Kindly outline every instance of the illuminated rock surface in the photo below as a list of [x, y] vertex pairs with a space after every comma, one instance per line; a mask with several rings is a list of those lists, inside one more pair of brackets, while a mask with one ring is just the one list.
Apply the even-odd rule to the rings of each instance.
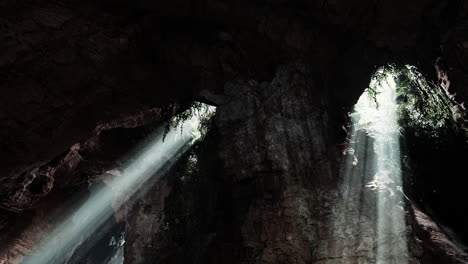
[[[117, 252], [115, 241], [125, 228], [125, 263], [259, 263], [373, 263], [377, 207], [372, 190], [355, 183], [352, 202], [345, 204], [342, 195], [342, 153], [346, 137], [341, 128], [377, 67], [389, 62], [416, 65], [432, 82], [444, 77], [444, 84], [459, 103], [468, 101], [467, 4], [462, 1], [269, 1], [180, 1], [161, 3], [142, 1], [19, 1], [0, 0], [0, 88], [0, 264], [18, 263], [78, 200], [89, 195], [88, 182], [99, 184], [115, 177], [116, 171], [106, 172], [125, 162], [133, 148], [173, 114], [171, 105], [174, 101], [185, 107], [194, 99], [218, 104], [215, 126], [199, 159], [199, 170], [187, 179], [181, 167], [169, 172], [132, 206], [116, 211], [103, 240], [93, 237], [101, 247], [79, 259], [80, 248], [69, 263], [109, 261]], [[467, 263], [467, 253], [462, 244], [468, 242], [466, 191], [466, 145], [454, 143], [445, 149], [419, 149], [412, 198], [405, 208], [408, 231], [409, 264]], [[364, 203], [353, 202], [356, 194], [362, 194]], [[365, 164], [357, 162], [356, 170], [364, 169]], [[466, 116], [466, 110], [459, 105], [459, 111]], [[363, 142], [367, 135], [357, 133]]]

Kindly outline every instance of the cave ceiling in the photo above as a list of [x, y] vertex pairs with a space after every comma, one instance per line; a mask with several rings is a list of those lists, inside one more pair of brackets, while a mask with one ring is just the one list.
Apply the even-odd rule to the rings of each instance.
[[[0, 0], [0, 173], [0, 184], [4, 190], [0, 195], [0, 209], [16, 213], [30, 208], [49, 193], [53, 185], [53, 180], [43, 182], [38, 193], [29, 193], [25, 199], [16, 199], [18, 188], [32, 182], [31, 173], [50, 178], [56, 173], [66, 173], [64, 166], [73, 167], [74, 162], [83, 158], [77, 154], [80, 150], [103, 162], [115, 162], [105, 154], [94, 152], [93, 144], [108, 135], [106, 131], [119, 128], [110, 134], [109, 145], [116, 144], [129, 133], [146, 134], [146, 132], [129, 132], [124, 129], [159, 124], [169, 117], [167, 113], [175, 103], [183, 106], [195, 99], [217, 105], [226, 96], [235, 96], [238, 91], [227, 84], [238, 81], [253, 82], [252, 87], [273, 83], [278, 69], [283, 65], [307, 65], [307, 70], [299, 70], [297, 76], [306, 73], [313, 77], [314, 96], [321, 98], [327, 93], [329, 113], [334, 124], [339, 127], [342, 116], [350, 110], [369, 83], [369, 78], [377, 68], [388, 63], [415, 65], [432, 82], [441, 82], [459, 103], [468, 100], [468, 1], [400, 0], [318, 0], [310, 1], [264, 0], [238, 1], [232, 0], [174, 1], [74, 0]], [[87, 168], [102, 166], [93, 172], [102, 172], [103, 164], [91, 164]], [[65, 185], [70, 182], [58, 179], [55, 184]]]
[[[165, 103], [169, 100], [189, 100], [196, 97], [200, 90], [220, 91], [225, 82], [236, 78], [271, 79], [276, 65], [293, 62], [310, 63], [325, 80], [340, 83], [336, 96], [341, 105], [350, 104], [365, 86], [371, 73], [375, 67], [387, 62], [400, 62], [418, 65], [434, 76], [433, 63], [442, 54], [441, 43], [452, 39], [454, 48], [447, 51], [449, 67], [463, 62], [458, 54], [466, 41], [460, 21], [466, 13], [462, 1], [381, 1], [378, 5], [373, 1], [250, 1], [242, 3], [235, 1], [179, 1], [163, 2], [149, 1], [1, 1], [2, 55], [0, 59], [2, 90], [0, 115], [2, 144], [0, 155], [8, 163], [2, 166], [2, 175], [33, 163], [48, 160], [86, 136], [100, 124]], [[453, 71], [458, 78], [452, 82], [464, 83], [463, 67]], [[467, 95], [461, 90], [459, 95]]]

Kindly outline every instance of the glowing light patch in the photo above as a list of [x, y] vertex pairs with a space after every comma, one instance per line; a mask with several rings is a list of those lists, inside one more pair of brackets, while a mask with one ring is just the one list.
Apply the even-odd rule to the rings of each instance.
[[376, 263], [389, 263], [390, 260], [395, 260], [399, 263], [403, 264], [407, 263], [408, 254], [407, 247], [405, 212], [403, 208], [403, 199], [400, 157], [399, 130], [397, 110], [398, 106], [396, 102], [396, 86], [394, 78], [391, 74], [387, 74], [385, 79], [378, 83], [375, 79], [370, 85], [375, 91], [374, 98], [366, 92], [361, 96], [355, 107], [355, 115], [353, 118], [353, 124], [359, 129], [365, 129], [370, 136], [374, 139], [374, 156], [375, 174], [372, 180], [366, 186], [378, 192], [377, 199], [377, 242]]
[[26, 257], [22, 263], [27, 264], [41, 264], [64, 263], [71, 257], [75, 249], [97, 230], [115, 212], [112, 208], [116, 209], [129, 200], [132, 196], [141, 191], [143, 186], [147, 184], [151, 178], [156, 176], [169, 163], [174, 163], [180, 153], [185, 151], [197, 140], [202, 136], [199, 127], [201, 120], [212, 115], [215, 111], [215, 107], [205, 105], [202, 110], [192, 111], [193, 115], [187, 120], [183, 120], [169, 130], [164, 141], [162, 131], [158, 134], [125, 166], [109, 184], [110, 188], [102, 188], [92, 192], [89, 198], [48, 235], [38, 247], [33, 250], [31, 255]]
[[[379, 81], [376, 77], [371, 81], [369, 89], [365, 91], [356, 104], [353, 112], [350, 116], [352, 121], [352, 127], [348, 146], [344, 152], [346, 156], [343, 172], [343, 180], [339, 196], [343, 199], [338, 201], [333, 212], [335, 220], [332, 221], [333, 233], [333, 241], [327, 243], [341, 243], [345, 246], [338, 256], [344, 259], [349, 259], [352, 264], [357, 253], [362, 251], [369, 255], [374, 254], [374, 263], [380, 264], [389, 263], [407, 264], [409, 256], [407, 247], [406, 226], [404, 206], [404, 198], [401, 175], [400, 152], [398, 116], [398, 106], [396, 102], [396, 83], [393, 75], [387, 74]], [[350, 234], [357, 235], [350, 238]], [[383, 76], [382, 70], [379, 75]]]

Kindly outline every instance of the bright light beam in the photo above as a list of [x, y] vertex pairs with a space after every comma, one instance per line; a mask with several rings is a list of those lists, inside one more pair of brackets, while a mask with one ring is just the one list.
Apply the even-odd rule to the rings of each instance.
[[369, 260], [360, 257], [364, 254], [375, 260], [371, 263], [382, 264], [388, 264], [392, 263], [405, 264], [409, 263], [406, 232], [407, 228], [405, 219], [404, 200], [401, 175], [399, 131], [396, 97], [396, 84], [394, 78], [391, 74], [387, 74], [379, 83], [375, 77], [369, 85], [374, 90], [371, 97], [369, 89], [360, 97], [351, 115], [352, 127], [347, 148], [344, 152], [346, 155], [342, 172], [343, 180], [339, 190], [339, 198], [333, 208], [333, 218], [331, 222], [332, 238], [323, 243], [325, 249], [335, 248], [340, 250], [331, 251], [332, 257], [346, 259], [351, 263]]
[[164, 142], [162, 133], [156, 135], [149, 145], [142, 150], [131, 163], [127, 165], [120, 176], [118, 176], [109, 184], [111, 188], [101, 188], [100, 190], [94, 191], [84, 203], [49, 235], [44, 240], [39, 246], [32, 251], [32, 255], [26, 257], [23, 262], [25, 264], [42, 264], [65, 263], [73, 254], [76, 248], [80, 245], [98, 229], [114, 212], [112, 208], [116, 209], [116, 201], [118, 208], [141, 189], [144, 184], [154, 175], [164, 167], [168, 162], [172, 162], [182, 152], [187, 150], [189, 145], [200, 138], [200, 131], [197, 129], [202, 117], [214, 113], [214, 107], [206, 106], [204, 111], [192, 111], [194, 114], [190, 119], [182, 122], [179, 126], [170, 129]]
[[375, 98], [371, 98], [367, 93], [363, 94], [355, 106], [355, 110], [359, 117], [359, 122], [352, 125], [365, 129], [370, 136], [374, 138], [374, 166], [376, 170], [374, 178], [367, 186], [377, 191], [377, 215], [376, 264], [393, 263], [406, 264], [408, 258], [404, 204], [401, 174], [399, 132], [396, 97], [396, 84], [394, 78], [391, 74], [387, 74], [386, 78], [379, 83], [371, 83], [371, 87], [375, 87], [376, 94]]

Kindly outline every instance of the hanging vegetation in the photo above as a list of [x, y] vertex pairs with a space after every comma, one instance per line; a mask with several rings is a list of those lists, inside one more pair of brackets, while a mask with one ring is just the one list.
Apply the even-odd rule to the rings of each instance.
[[[170, 119], [166, 125], [163, 136], [163, 141], [171, 128], [176, 128], [180, 127], [181, 133], [184, 128], [181, 124], [185, 121], [189, 120], [195, 116], [198, 117], [197, 127], [195, 128], [193, 133], [198, 133], [193, 137], [198, 138], [204, 138], [211, 126], [212, 122], [212, 118], [215, 114], [215, 107], [210, 105], [199, 102], [193, 102], [186, 110], [177, 114]], [[173, 112], [179, 112], [182, 106], [175, 104], [172, 108]]]
[[422, 74], [418, 71], [416, 67], [407, 65], [401, 66], [389, 65], [378, 70], [373, 77], [368, 92], [369, 96], [373, 97], [377, 104], [377, 92], [376, 87], [387, 80], [387, 76], [391, 75], [394, 79], [396, 83], [396, 100], [398, 104], [399, 123], [403, 136], [413, 136], [422, 139], [430, 139], [436, 143], [445, 141], [449, 135], [465, 136], [464, 119], [455, 118], [454, 105], [441, 87], [427, 81]]

